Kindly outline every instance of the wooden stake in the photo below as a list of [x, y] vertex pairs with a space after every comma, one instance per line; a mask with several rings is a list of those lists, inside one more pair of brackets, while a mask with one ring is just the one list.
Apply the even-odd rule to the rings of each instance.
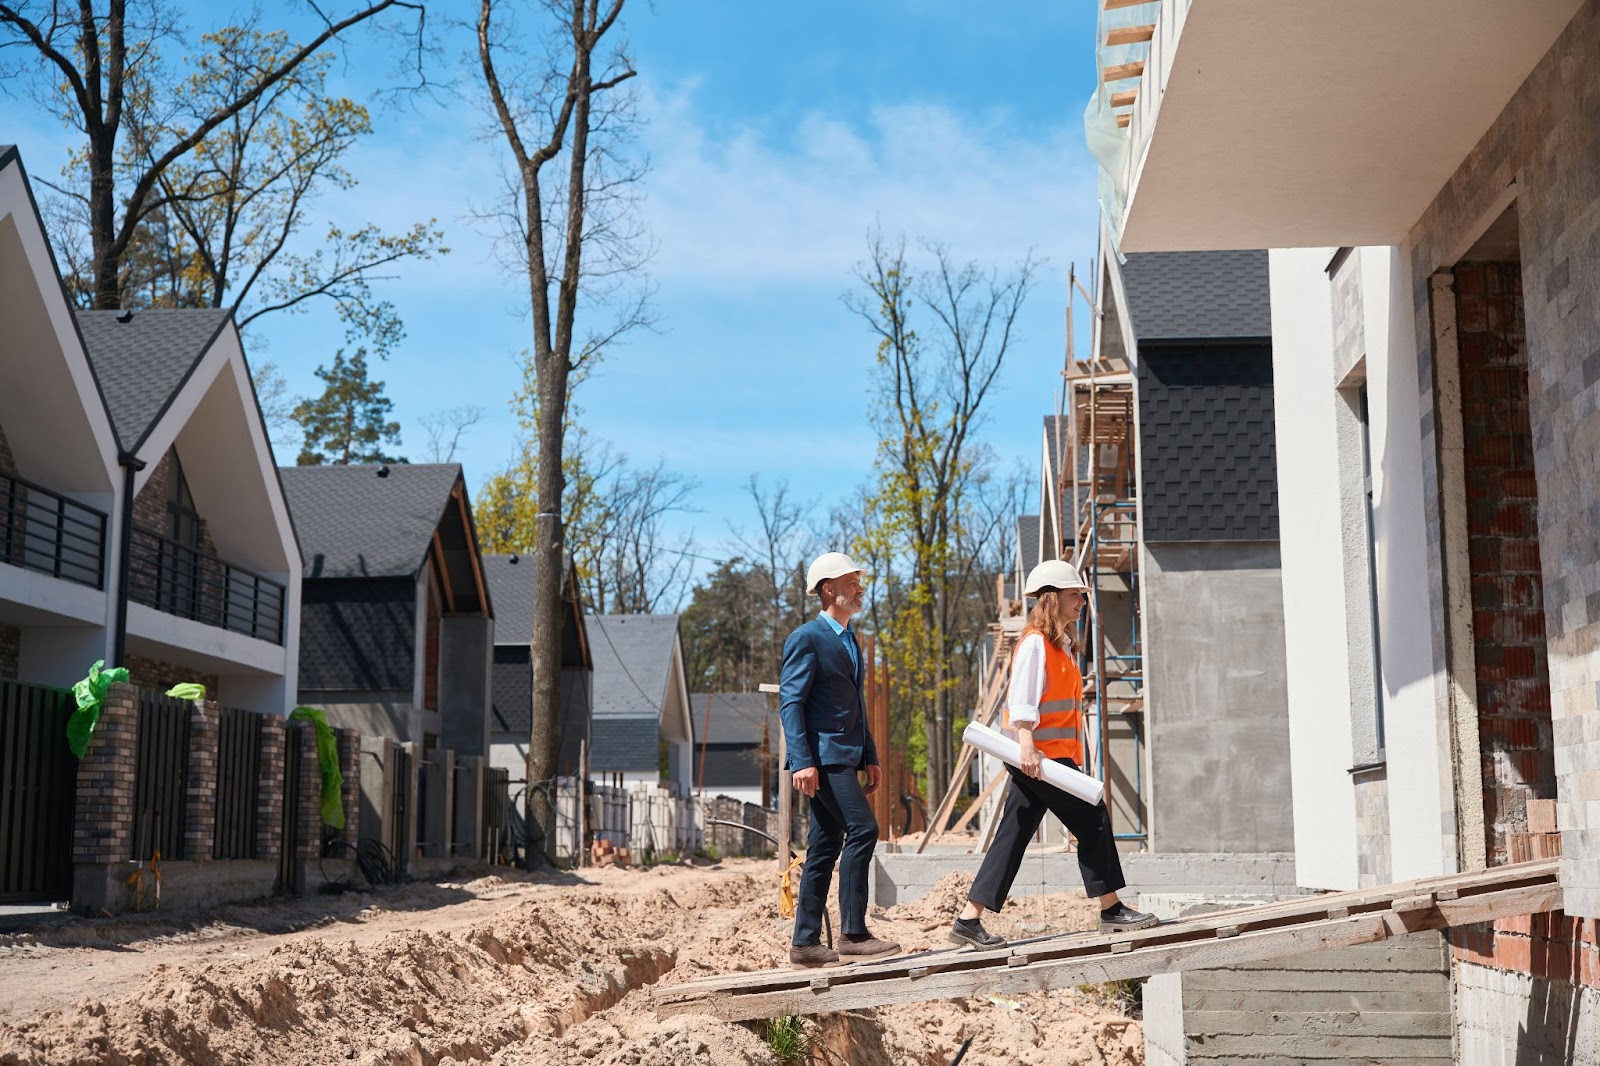
[[589, 772], [589, 740], [585, 738], [580, 741], [580, 759], [578, 789], [578, 836], [576, 845], [578, 866], [588, 866], [590, 861], [589, 849], [587, 843], [588, 832], [587, 787]]

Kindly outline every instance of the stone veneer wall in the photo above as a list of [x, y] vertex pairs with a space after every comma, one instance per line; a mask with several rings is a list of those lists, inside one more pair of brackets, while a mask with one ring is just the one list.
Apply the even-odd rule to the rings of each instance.
[[[1516, 192], [1527, 347], [1533, 460], [1539, 491], [1537, 516], [1552, 706], [1552, 735], [1562, 849], [1561, 874], [1568, 914], [1600, 918], [1600, 536], [1600, 480], [1594, 475], [1600, 444], [1600, 284], [1600, 135], [1600, 0], [1585, 0], [1567, 27], [1422, 216], [1410, 234], [1424, 455], [1435, 454], [1434, 352], [1430, 294], [1433, 278], [1503, 207], [1508, 189]], [[1447, 616], [1440, 577], [1442, 536], [1437, 469], [1430, 464], [1425, 477], [1434, 630], [1444, 632]], [[1442, 648], [1435, 645], [1435, 673], [1446, 676]]]

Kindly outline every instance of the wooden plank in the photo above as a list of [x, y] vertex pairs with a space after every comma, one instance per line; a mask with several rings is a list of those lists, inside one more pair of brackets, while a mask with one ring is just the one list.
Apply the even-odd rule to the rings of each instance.
[[1105, 43], [1108, 47], [1125, 46], [1152, 41], [1156, 27], [1154, 23], [1113, 28], [1108, 31]]
[[1120, 128], [1128, 128], [1131, 124], [1131, 114], [1120, 114], [1116, 116], [1116, 125]]
[[1105, 67], [1102, 72], [1102, 78], [1105, 83], [1141, 77], [1145, 69], [1145, 61], [1135, 61], [1133, 62]]
[[1104, 0], [1103, 7], [1107, 11], [1120, 9], [1137, 6], [1146, 3], [1153, 3], [1155, 0]]
[[950, 833], [959, 833], [965, 830], [971, 821], [982, 808], [992, 793], [1008, 776], [1004, 769], [994, 776], [968, 808], [951, 828]]
[[1113, 93], [1110, 98], [1110, 107], [1117, 108], [1131, 106], [1135, 103], [1138, 92], [1137, 88]]

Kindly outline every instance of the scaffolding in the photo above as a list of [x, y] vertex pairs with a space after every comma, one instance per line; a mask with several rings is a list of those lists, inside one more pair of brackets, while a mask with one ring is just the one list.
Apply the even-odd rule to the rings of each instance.
[[1115, 834], [1118, 840], [1147, 841], [1144, 765], [1144, 674], [1139, 602], [1138, 471], [1133, 367], [1124, 356], [1094, 352], [1087, 361], [1075, 358], [1072, 305], [1081, 294], [1098, 320], [1099, 304], [1078, 279], [1074, 268], [1070, 276], [1067, 357], [1056, 422], [1058, 470], [1058, 506], [1066, 519], [1061, 523], [1060, 557], [1075, 563], [1089, 588], [1089, 621], [1080, 658], [1093, 771], [1106, 785], [1108, 802], [1130, 827]]

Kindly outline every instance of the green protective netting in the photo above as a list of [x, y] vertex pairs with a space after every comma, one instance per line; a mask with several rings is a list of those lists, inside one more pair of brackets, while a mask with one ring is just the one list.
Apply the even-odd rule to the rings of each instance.
[[203, 700], [207, 691], [204, 686], [198, 683], [178, 683], [171, 688], [164, 694], [169, 697], [192, 701]]
[[104, 660], [97, 660], [90, 668], [87, 676], [74, 684], [72, 690], [76, 703], [76, 709], [69, 718], [66, 728], [68, 745], [77, 759], [82, 759], [99, 718], [103, 702], [111, 684], [129, 682], [129, 671], [123, 667], [104, 669]]
[[[1125, 215], [1129, 176], [1130, 130], [1117, 125], [1118, 110], [1111, 106], [1111, 95], [1139, 86], [1138, 79], [1103, 81], [1102, 72], [1108, 69], [1148, 59], [1151, 47], [1149, 42], [1115, 45], [1106, 44], [1108, 34], [1112, 29], [1157, 23], [1167, 4], [1153, 1], [1111, 10], [1100, 9], [1096, 34], [1096, 88], [1084, 112], [1084, 128], [1087, 147], [1099, 165], [1098, 190], [1101, 209], [1114, 242], [1119, 244]], [[1176, 0], [1182, 5], [1190, 0]]]
[[290, 720], [308, 721], [314, 727], [322, 783], [321, 816], [324, 823], [335, 829], [344, 829], [345, 821], [342, 796], [343, 778], [339, 765], [337, 739], [322, 710], [308, 707], [296, 707], [289, 716]]

